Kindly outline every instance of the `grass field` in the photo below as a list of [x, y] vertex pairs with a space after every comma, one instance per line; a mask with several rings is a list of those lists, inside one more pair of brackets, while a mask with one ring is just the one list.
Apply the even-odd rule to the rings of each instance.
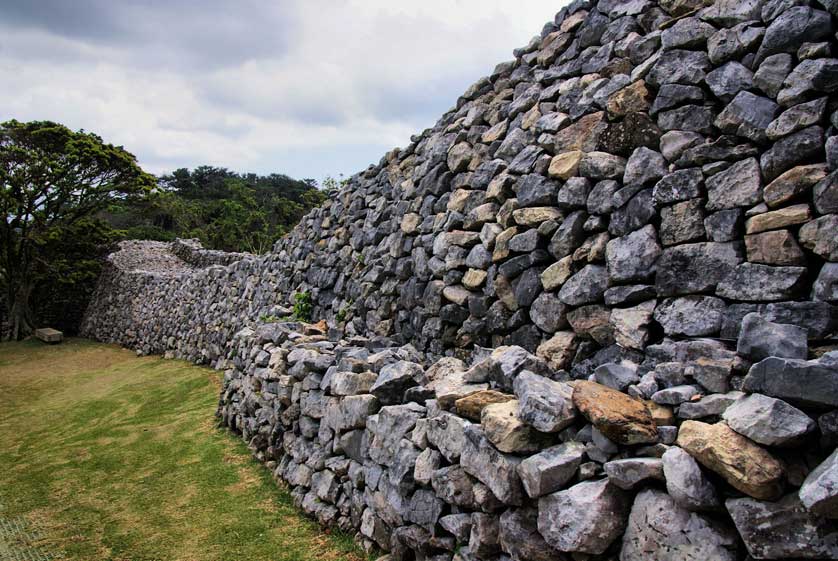
[[[274, 484], [267, 471], [251, 459], [244, 442], [216, 426], [213, 416], [221, 373], [177, 361], [137, 357], [130, 351], [73, 338], [58, 346], [47, 346], [34, 341], [0, 344], [0, 551], [28, 551], [32, 559], [55, 557], [83, 560], [159, 561], [353, 560], [366, 558], [347, 536], [326, 533], [292, 507], [288, 493]], [[26, 532], [2, 534], [3, 526], [22, 526]]]

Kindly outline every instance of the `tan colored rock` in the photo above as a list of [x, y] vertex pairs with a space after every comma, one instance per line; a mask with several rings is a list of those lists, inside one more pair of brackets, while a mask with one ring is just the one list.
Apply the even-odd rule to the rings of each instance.
[[400, 227], [402, 231], [407, 234], [415, 233], [420, 225], [422, 220], [420, 215], [416, 213], [408, 213], [403, 216]]
[[566, 256], [544, 270], [540, 277], [543, 288], [547, 291], [551, 291], [562, 286], [573, 273], [573, 260], [572, 256]]
[[828, 171], [826, 164], [816, 164], [812, 165], [798, 166], [783, 173], [764, 188], [763, 197], [767, 205], [772, 208], [778, 207], [808, 190], [826, 176]]
[[610, 117], [622, 117], [630, 113], [647, 112], [650, 106], [652, 97], [643, 80], [639, 80], [617, 91], [609, 97], [606, 108]]
[[510, 256], [509, 241], [513, 237], [518, 234], [518, 228], [512, 227], [504, 230], [496, 237], [494, 251], [493, 249], [492, 262], [498, 262], [503, 260]]
[[448, 153], [447, 163], [451, 171], [455, 173], [465, 171], [468, 167], [474, 154], [473, 154], [471, 146], [468, 142], [461, 142], [451, 148]]
[[756, 215], [750, 218], [746, 223], [746, 234], [753, 234], [769, 230], [785, 228], [792, 225], [801, 224], [810, 220], [811, 212], [808, 204], [799, 204], [768, 212]]
[[553, 207], [527, 207], [512, 211], [513, 219], [517, 225], [528, 227], [536, 227], [540, 224], [549, 220], [559, 220], [564, 216], [560, 209]]
[[524, 130], [529, 130], [538, 120], [542, 116], [538, 103], [525, 114], [522, 120], [521, 127]]
[[555, 153], [559, 153], [577, 150], [588, 152], [596, 150], [600, 137], [607, 127], [604, 112], [598, 112], [583, 117], [573, 124], [563, 129], [556, 134], [555, 139]]
[[473, 294], [461, 285], [454, 285], [452, 286], [448, 286], [443, 289], [443, 296], [448, 300], [454, 303], [462, 306], [467, 304], [468, 298]]
[[483, 409], [481, 415], [481, 423], [486, 437], [499, 451], [507, 453], [517, 453], [534, 452], [540, 450], [548, 441], [547, 435], [540, 433], [524, 423], [518, 416], [518, 400], [511, 400], [505, 402], [486, 405]]
[[457, 189], [451, 193], [451, 196], [447, 204], [446, 208], [451, 211], [462, 212], [473, 192], [472, 190], [466, 189]]
[[578, 342], [575, 333], [571, 331], [556, 332], [550, 339], [541, 343], [536, 350], [536, 356], [545, 360], [555, 369], [561, 370], [569, 367], [576, 352]]
[[581, 381], [574, 384], [573, 401], [578, 410], [608, 438], [617, 443], [627, 445], [658, 442], [658, 433], [654, 419], [644, 403], [612, 388], [590, 381]]
[[648, 327], [651, 322], [656, 304], [656, 300], [650, 300], [630, 308], [615, 308], [611, 310], [610, 321], [616, 342], [623, 347], [643, 350], [647, 344], [649, 334]]
[[772, 455], [749, 439], [735, 432], [724, 423], [709, 424], [690, 420], [681, 424], [676, 443], [707, 468], [719, 474], [733, 487], [752, 497], [763, 500], [774, 500], [782, 494], [784, 472], [783, 465]]
[[480, 422], [482, 410], [490, 404], [503, 403], [516, 399], [514, 395], [505, 394], [494, 390], [484, 390], [472, 394], [466, 397], [459, 399], [455, 402], [455, 411], [461, 416], [474, 421]]
[[508, 127], [508, 120], [503, 120], [492, 127], [481, 136], [481, 141], [486, 144], [490, 144], [505, 137]]
[[551, 162], [547, 172], [550, 177], [566, 180], [578, 174], [579, 164], [585, 154], [577, 150], [565, 152], [554, 157]]
[[676, 423], [676, 419], [673, 411], [671, 407], [666, 405], [656, 403], [650, 400], [645, 400], [644, 403], [657, 426], [674, 426]]
[[487, 276], [487, 272], [480, 269], [469, 269], [463, 277], [462, 284], [468, 289], [472, 290], [477, 289], [483, 285]]
[[794, 236], [787, 230], [776, 230], [745, 236], [745, 240], [748, 262], [782, 266], [805, 266], [806, 260], [804, 255]]
[[838, 261], [838, 222], [838, 215], [834, 214], [830, 214], [811, 221], [801, 227], [798, 234], [800, 242], [803, 246], [812, 251], [816, 254], [830, 261]]

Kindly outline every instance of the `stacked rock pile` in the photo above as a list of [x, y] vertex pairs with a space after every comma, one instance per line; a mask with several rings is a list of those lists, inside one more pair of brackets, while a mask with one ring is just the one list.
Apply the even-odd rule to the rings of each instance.
[[[428, 559], [441, 561], [595, 559], [740, 560], [747, 553], [756, 559], [837, 558], [838, 550], [838, 351], [809, 362], [799, 356], [806, 347], [806, 331], [770, 323], [751, 313], [745, 320], [739, 355], [716, 341], [668, 341], [648, 347], [644, 363], [607, 363], [596, 368], [587, 380], [576, 380], [518, 346], [479, 351], [471, 365], [449, 356], [424, 369], [413, 346], [388, 347], [369, 339], [331, 341], [318, 329], [297, 324], [266, 324], [236, 334], [218, 412], [224, 424], [241, 433], [257, 457], [290, 486], [297, 505], [324, 524], [355, 532], [364, 545], [388, 550], [392, 560]], [[730, 370], [736, 363], [769, 355], [753, 364], [737, 390], [729, 390]]]
[[[294, 491], [302, 507], [324, 522], [355, 529], [398, 559], [737, 559], [838, 558], [836, 435], [838, 431], [838, 361], [835, 354], [838, 277], [838, 113], [837, 3], [830, 0], [576, 0], [561, 11], [530, 44], [469, 89], [436, 125], [352, 179], [264, 256], [224, 259], [190, 244], [154, 246], [151, 258], [126, 245], [113, 258], [85, 318], [85, 334], [138, 349], [211, 364], [228, 371], [219, 412]], [[299, 292], [310, 293], [314, 319], [328, 321], [328, 331], [264, 320], [283, 317]], [[123, 264], [147, 260], [169, 263], [174, 255], [192, 255], [181, 269], [165, 272]]]

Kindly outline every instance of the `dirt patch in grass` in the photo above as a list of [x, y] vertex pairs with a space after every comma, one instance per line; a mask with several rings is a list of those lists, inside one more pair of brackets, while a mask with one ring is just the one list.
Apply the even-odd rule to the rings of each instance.
[[72, 338], [59, 346], [48, 346], [32, 341], [0, 345], [0, 492], [0, 502], [6, 507], [0, 516], [23, 517], [38, 529], [41, 544], [69, 559], [128, 561], [178, 560], [193, 561], [238, 559], [245, 561], [363, 560], [367, 558], [346, 535], [325, 532], [294, 509], [288, 491], [274, 484], [268, 471], [251, 459], [245, 444], [226, 431], [216, 428], [213, 416], [222, 374], [182, 362], [137, 356], [128, 350]]

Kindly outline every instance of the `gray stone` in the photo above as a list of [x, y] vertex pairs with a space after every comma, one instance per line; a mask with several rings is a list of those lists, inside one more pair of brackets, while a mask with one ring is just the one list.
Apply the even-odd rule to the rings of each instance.
[[741, 22], [729, 29], [721, 29], [708, 38], [707, 44], [708, 56], [713, 64], [719, 64], [735, 58], [741, 58], [750, 50], [759, 43], [766, 30], [755, 21]]
[[624, 184], [645, 184], [654, 182], [662, 178], [667, 172], [667, 168], [666, 161], [660, 153], [645, 147], [640, 147], [633, 152], [626, 163], [623, 179]]
[[550, 206], [555, 200], [559, 188], [559, 184], [541, 175], [533, 174], [522, 176], [516, 186], [516, 190], [518, 205], [522, 207], [543, 206]]
[[630, 490], [635, 488], [644, 482], [650, 479], [664, 481], [663, 463], [661, 459], [657, 458], [628, 458], [610, 461], [604, 464], [604, 470], [610, 482], [625, 490]]
[[524, 488], [528, 496], [535, 498], [560, 490], [573, 478], [585, 454], [585, 445], [579, 442], [572, 441], [549, 448], [537, 454], [525, 458], [520, 464], [517, 469]]
[[751, 312], [743, 318], [736, 351], [741, 355], [749, 357], [752, 361], [759, 361], [770, 356], [795, 359], [806, 359], [808, 350], [807, 341], [807, 331], [803, 328], [792, 325], [775, 323], [768, 321], [760, 314]]
[[768, 57], [762, 62], [754, 75], [754, 85], [759, 88], [767, 95], [772, 98], [776, 98], [782, 87], [785, 80], [794, 67], [793, 57], [788, 54], [777, 54]]
[[775, 140], [793, 133], [799, 130], [819, 123], [825, 114], [827, 103], [827, 98], [821, 98], [810, 102], [798, 104], [788, 109], [782, 113], [773, 121], [769, 125], [766, 130], [766, 135], [770, 140]]
[[700, 51], [671, 50], [663, 52], [645, 80], [653, 86], [659, 87], [665, 84], [680, 84], [695, 85], [701, 83], [711, 66], [706, 53]]
[[654, 315], [656, 321], [661, 324], [666, 335], [695, 337], [712, 335], [717, 334], [720, 330], [726, 306], [723, 300], [709, 296], [687, 296], [683, 297], [665, 299], [656, 309]]
[[679, 405], [685, 402], [691, 401], [694, 396], [701, 395], [701, 389], [693, 385], [679, 385], [662, 389], [654, 393], [651, 397], [652, 401], [659, 404], [670, 405]]
[[661, 204], [668, 204], [696, 198], [700, 196], [704, 179], [700, 169], [693, 168], [691, 169], [679, 170], [665, 176], [654, 186], [653, 197], [656, 203]]
[[664, 111], [658, 114], [657, 123], [660, 128], [665, 131], [685, 131], [706, 134], [712, 134], [715, 129], [714, 121], [716, 116], [712, 108], [698, 105], [687, 105], [672, 110]]
[[597, 265], [593, 265], [589, 264], [567, 280], [560, 290], [559, 295], [560, 300], [566, 304], [573, 306], [597, 302], [602, 299], [604, 293], [608, 286], [608, 274], [605, 266]]
[[775, 301], [793, 299], [798, 295], [803, 287], [807, 270], [805, 267], [775, 267], [752, 263], [744, 263], [739, 265], [719, 282], [716, 288], [716, 295], [726, 298], [743, 301]]
[[499, 532], [499, 520], [498, 516], [484, 513], [474, 513], [472, 516], [472, 524], [469, 542], [469, 550], [476, 557], [480, 559], [488, 559], [500, 553]]
[[706, 243], [685, 244], [664, 249], [657, 265], [656, 286], [659, 296], [666, 296], [704, 292], [713, 290], [719, 282], [727, 276], [744, 258], [742, 244], [737, 242], [725, 243]]
[[681, 448], [673, 446], [662, 455], [662, 467], [665, 478], [667, 491], [673, 500], [682, 508], [692, 511], [715, 510], [721, 505], [716, 489], [702, 471], [698, 463], [694, 458]]
[[757, 55], [757, 60], [763, 60], [768, 56], [781, 52], [796, 53], [801, 44], [808, 41], [817, 41], [829, 35], [832, 29], [830, 15], [826, 12], [806, 7], [794, 7], [784, 12], [768, 26], [766, 32]]
[[755, 393], [737, 401], [725, 410], [722, 417], [732, 429], [758, 443], [768, 446], [781, 446], [799, 442], [801, 437], [813, 431], [816, 425], [814, 421], [803, 412], [781, 400]]
[[620, 561], [645, 561], [651, 559], [665, 559], [675, 561], [734, 561], [738, 558], [736, 552], [738, 539], [734, 532], [706, 517], [680, 507], [672, 497], [658, 490], [648, 489], [638, 494], [632, 507], [620, 555]]
[[538, 531], [537, 526], [538, 512], [533, 508], [523, 508], [519, 509], [509, 509], [500, 515], [499, 540], [502, 550], [509, 554], [513, 561], [555, 561], [558, 554], [544, 539]]
[[836, 449], [806, 477], [799, 491], [799, 497], [804, 506], [812, 513], [829, 518], [838, 518], [838, 449]]
[[738, 207], [752, 206], [762, 201], [762, 184], [760, 178], [760, 169], [759, 164], [755, 158], [750, 158], [736, 163], [726, 170], [716, 174], [707, 180], [708, 200], [706, 207], [708, 211], [731, 209]]
[[768, 151], [764, 152], [760, 158], [760, 165], [765, 181], [772, 181], [784, 172], [797, 165], [813, 158], [823, 153], [824, 145], [824, 130], [818, 126], [812, 126], [780, 139]]
[[637, 281], [642, 281], [654, 275], [656, 262], [662, 251], [657, 239], [655, 228], [650, 224], [623, 237], [610, 240], [606, 247], [606, 260], [609, 280], [613, 283]]
[[726, 242], [731, 241], [741, 236], [743, 211], [737, 208], [715, 212], [704, 219], [705, 232], [709, 240], [716, 242]]
[[584, 153], [579, 164], [579, 174], [584, 178], [588, 178], [597, 180], [606, 179], [618, 179], [624, 176], [626, 165], [626, 160], [622, 157], [605, 152], [597, 151]]
[[678, 410], [678, 417], [682, 419], [700, 419], [719, 416], [731, 405], [737, 400], [743, 397], [745, 394], [738, 391], [734, 391], [724, 394], [713, 394], [703, 397], [697, 401], [689, 402], [681, 404]]
[[812, 294], [814, 300], [833, 302], [838, 302], [838, 263], [825, 263], [822, 267], [813, 285]]
[[753, 84], [753, 73], [747, 68], [739, 62], [728, 62], [707, 75], [706, 82], [715, 96], [725, 102], [729, 102], [742, 91], [752, 88]]
[[414, 493], [409, 502], [405, 518], [409, 521], [419, 525], [423, 527], [429, 531], [433, 531], [444, 507], [443, 501], [436, 497], [433, 491], [421, 489]]
[[375, 383], [370, 389], [370, 393], [374, 395], [385, 405], [395, 404], [401, 402], [405, 391], [409, 388], [418, 385], [417, 378], [423, 374], [423, 370], [420, 365], [411, 362], [403, 361], [398, 362], [387, 365], [381, 369]]
[[661, 243], [665, 246], [669, 246], [701, 239], [705, 237], [704, 216], [704, 200], [699, 198], [681, 202], [660, 210], [661, 221], [660, 232]]
[[466, 442], [465, 431], [472, 423], [455, 415], [448, 413], [442, 413], [433, 417], [428, 420], [427, 437], [430, 444], [436, 447], [449, 462], [457, 461], [463, 451]]
[[838, 87], [838, 59], [830, 58], [805, 60], [796, 66], [783, 83], [783, 87], [777, 95], [778, 102], [784, 106], [788, 106], [803, 102], [817, 93], [834, 93]]
[[465, 471], [486, 485], [498, 499], [509, 505], [520, 505], [522, 501], [523, 491], [520, 478], [517, 473], [517, 468], [521, 461], [520, 458], [497, 451], [485, 437], [479, 426], [471, 425], [465, 428], [466, 440], [460, 460], [461, 465]]
[[538, 504], [538, 529], [548, 543], [560, 551], [602, 554], [624, 530], [629, 509], [629, 496], [606, 479], [598, 481], [587, 481], [579, 483], [564, 491], [541, 497]]
[[543, 331], [549, 334], [554, 333], [567, 326], [567, 306], [558, 299], [555, 294], [547, 292], [542, 292], [535, 300], [532, 305], [529, 313], [533, 323]]
[[638, 375], [636, 366], [629, 363], [625, 364], [608, 363], [597, 367], [594, 373], [594, 380], [598, 383], [624, 392], [628, 386], [640, 382], [640, 376]]
[[761, 501], [747, 497], [736, 499], [728, 499], [725, 504], [750, 555], [758, 559], [778, 559], [801, 558], [829, 559], [838, 557], [838, 525], [807, 510], [795, 494], [786, 496], [775, 502]]
[[769, 357], [753, 365], [750, 369], [744, 381], [743, 390], [750, 392], [761, 393], [806, 407], [838, 407], [838, 369], [820, 364], [815, 361]]
[[565, 383], [557, 382], [525, 370], [516, 377], [513, 384], [514, 391], [518, 399], [519, 410], [518, 415], [525, 422], [539, 431], [549, 433], [561, 431], [575, 420], [577, 413], [572, 401], [572, 388]]
[[[779, 106], [769, 98], [758, 96], [748, 91], [740, 91], [718, 116], [715, 121], [715, 126], [724, 132], [739, 135], [756, 142], [763, 142], [767, 139], [765, 130], [776, 117], [780, 110]], [[720, 76], [719, 80], [725, 79], [735, 83], [721, 83], [717, 85], [722, 95], [737, 88], [743, 89], [747, 86], [745, 77], [740, 74], [730, 76]]]

